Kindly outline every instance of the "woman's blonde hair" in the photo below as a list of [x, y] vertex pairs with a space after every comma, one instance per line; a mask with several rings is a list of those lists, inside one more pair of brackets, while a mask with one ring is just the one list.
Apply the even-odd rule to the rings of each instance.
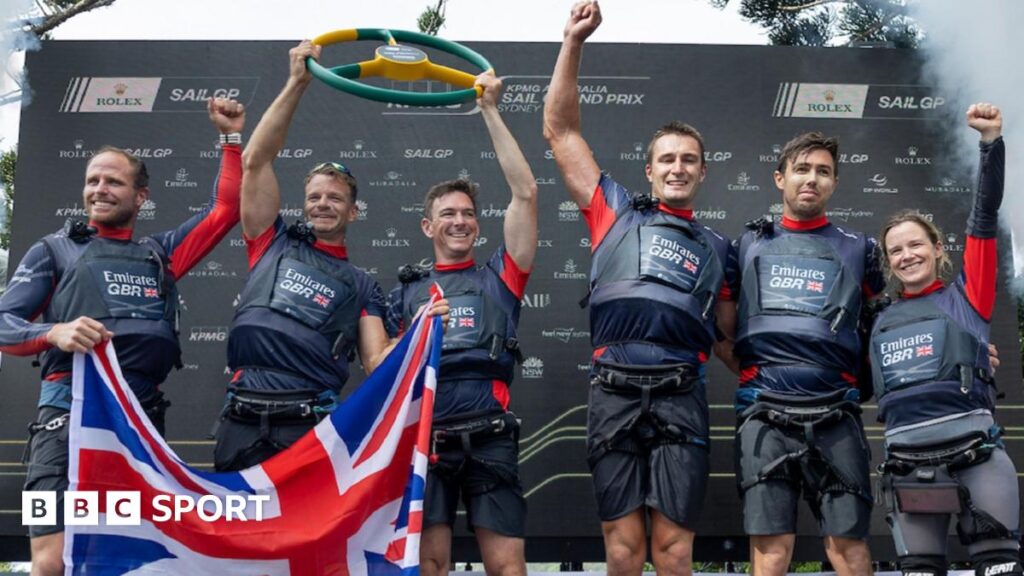
[[[905, 222], [915, 223], [922, 228], [933, 245], [942, 245], [943, 234], [940, 228], [923, 214], [916, 210], [903, 210], [891, 216], [883, 228], [879, 237], [879, 243], [881, 247], [883, 264], [886, 277], [889, 284], [895, 288], [898, 293], [902, 293], [904, 289], [902, 282], [898, 280], [890, 267], [886, 242], [886, 238], [891, 229]], [[936, 273], [939, 279], [948, 277], [952, 270], [952, 263], [946, 250], [940, 252], [936, 265]]]

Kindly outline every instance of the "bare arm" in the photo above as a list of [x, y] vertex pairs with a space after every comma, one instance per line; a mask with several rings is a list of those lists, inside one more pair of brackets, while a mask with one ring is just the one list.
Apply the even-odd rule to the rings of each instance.
[[582, 136], [578, 92], [578, 77], [584, 41], [596, 30], [601, 21], [600, 9], [596, 0], [587, 0], [574, 4], [564, 31], [563, 43], [556, 62], [544, 107], [544, 134], [554, 154], [556, 162], [562, 174], [565, 185], [574, 201], [582, 208], [588, 207], [600, 178], [600, 169], [589, 146]]
[[497, 108], [497, 102], [502, 86], [501, 81], [490, 72], [478, 76], [477, 84], [484, 87], [484, 93], [478, 101], [500, 165], [512, 195], [504, 221], [504, 240], [508, 254], [520, 269], [526, 271], [531, 269], [537, 247], [537, 185], [531, 169], [517, 142], [503, 121]]
[[714, 353], [730, 371], [739, 375], [739, 360], [735, 357], [733, 349], [735, 338], [737, 311], [735, 302], [726, 300], [719, 300], [716, 305], [716, 320], [718, 330], [724, 338], [714, 344]]
[[280, 190], [272, 164], [276, 156], [284, 146], [291, 121], [300, 100], [312, 78], [305, 66], [306, 57], [319, 58], [320, 47], [313, 45], [306, 39], [296, 47], [289, 50], [290, 74], [284, 88], [263, 115], [243, 153], [243, 169], [241, 211], [242, 226], [245, 237], [252, 239], [257, 237], [274, 223], [280, 206]]

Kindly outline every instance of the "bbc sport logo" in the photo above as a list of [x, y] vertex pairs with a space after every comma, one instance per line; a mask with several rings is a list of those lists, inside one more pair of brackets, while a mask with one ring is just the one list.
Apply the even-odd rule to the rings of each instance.
[[[263, 502], [269, 502], [270, 495], [249, 495], [231, 494], [221, 497], [207, 494], [196, 498], [189, 495], [157, 494], [147, 507], [147, 520], [156, 523], [181, 521], [183, 515], [193, 513], [203, 522], [234, 521], [263, 521]], [[142, 520], [142, 494], [137, 491], [106, 491], [102, 516], [100, 512], [100, 491], [65, 491], [62, 511], [65, 525], [116, 525], [139, 526]], [[53, 491], [22, 491], [22, 526], [55, 526], [57, 517], [57, 493]]]

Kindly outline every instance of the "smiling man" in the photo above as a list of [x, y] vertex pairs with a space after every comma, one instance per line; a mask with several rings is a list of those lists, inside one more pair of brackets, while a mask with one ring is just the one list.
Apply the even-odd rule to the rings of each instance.
[[[14, 273], [0, 304], [0, 351], [16, 355], [39, 355], [42, 373], [38, 418], [30, 427], [25, 490], [58, 491], [57, 509], [62, 509], [63, 492], [68, 486], [68, 439], [73, 353], [88, 351], [104, 341], [113, 340], [122, 371], [133, 392], [157, 429], [164, 433], [164, 413], [169, 405], [159, 387], [173, 368], [181, 364], [177, 330], [177, 281], [205, 257], [239, 221], [240, 145], [245, 116], [243, 106], [234, 100], [212, 99], [207, 103], [210, 120], [221, 134], [222, 154], [221, 167], [211, 199], [202, 211], [172, 230], [133, 240], [133, 233], [138, 214], [150, 196], [149, 177], [145, 164], [128, 150], [107, 146], [99, 149], [86, 166], [82, 200], [90, 222], [68, 220], [63, 230], [47, 236], [30, 248]], [[31, 526], [32, 574], [63, 574], [63, 515], [59, 513], [57, 526]]]
[[311, 168], [305, 179], [304, 221], [287, 227], [279, 215], [280, 191], [272, 163], [284, 145], [293, 115], [312, 78], [305, 65], [307, 57], [319, 57], [320, 48], [305, 40], [290, 51], [290, 73], [284, 88], [262, 117], [244, 153], [241, 210], [242, 229], [248, 250], [250, 272], [229, 333], [228, 364], [233, 374], [220, 424], [217, 429], [214, 462], [218, 470], [241, 470], [259, 463], [294, 443], [335, 407], [341, 386], [348, 380], [350, 359], [357, 350], [365, 370], [371, 373], [391, 347], [384, 327], [385, 299], [379, 284], [349, 262], [346, 244], [347, 226], [358, 218], [356, 180], [346, 166], [328, 161]]
[[716, 314], [735, 314], [724, 271], [730, 247], [727, 239], [693, 219], [694, 202], [707, 171], [702, 137], [694, 127], [675, 121], [656, 131], [648, 146], [646, 171], [650, 194], [634, 195], [601, 171], [582, 135], [577, 84], [583, 43], [598, 27], [602, 19], [597, 1], [583, 1], [573, 5], [545, 104], [544, 132], [571, 196], [580, 208], [590, 230], [593, 259], [591, 272], [590, 317], [593, 350], [588, 420], [588, 455], [601, 519], [609, 574], [640, 574], [647, 556], [647, 515], [650, 519], [651, 555], [658, 573], [686, 575], [692, 572], [692, 546], [708, 480], [708, 413], [704, 365], [716, 343]]
[[885, 285], [875, 241], [827, 222], [826, 206], [838, 183], [838, 141], [816, 132], [800, 135], [785, 145], [774, 180], [783, 197], [783, 218], [777, 226], [763, 219], [747, 225], [753, 229], [737, 240], [736, 261], [729, 266], [741, 273], [741, 286], [734, 351], [740, 366], [740, 387], [737, 393], [736, 479], [744, 501], [744, 528], [750, 536], [753, 572], [767, 576], [786, 574], [794, 550], [798, 496], [803, 492], [819, 524], [828, 557], [838, 574], [847, 576], [871, 574], [870, 555], [866, 541], [872, 503], [869, 475], [870, 455], [860, 416], [861, 339], [858, 330], [863, 300], [881, 292]]
[[537, 186], [529, 165], [496, 108], [502, 83], [490, 73], [479, 75], [476, 83], [485, 89], [477, 101], [512, 196], [503, 223], [504, 242], [482, 266], [475, 263], [474, 246], [480, 232], [477, 214], [477, 184], [462, 179], [438, 183], [426, 193], [421, 229], [432, 242], [435, 262], [432, 267], [404, 266], [399, 274], [400, 284], [390, 293], [388, 319], [392, 329], [400, 332], [429, 297], [432, 284], [439, 283], [450, 306], [450, 316], [443, 344], [434, 411], [433, 446], [425, 493], [420, 568], [426, 576], [449, 573], [452, 529], [460, 496], [466, 507], [469, 526], [475, 532], [487, 574], [525, 576], [524, 546], [526, 505], [519, 477], [518, 456], [518, 420], [508, 409], [515, 362], [519, 357], [517, 332], [521, 302], [537, 248]]

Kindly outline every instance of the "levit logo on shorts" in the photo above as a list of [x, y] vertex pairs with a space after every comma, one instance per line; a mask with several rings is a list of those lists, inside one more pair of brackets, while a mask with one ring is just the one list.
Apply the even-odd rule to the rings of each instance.
[[[22, 526], [56, 526], [57, 513], [62, 513], [65, 525], [116, 525], [139, 526], [142, 520], [142, 494], [137, 491], [67, 491], [64, 495], [63, 510], [57, 510], [55, 491], [22, 491]], [[150, 501], [151, 514], [146, 517], [147, 521], [156, 523], [181, 521], [183, 515], [194, 513], [202, 522], [233, 521], [261, 521], [263, 517], [263, 503], [270, 500], [270, 495], [245, 495], [231, 494], [223, 496], [205, 495], [196, 498], [190, 495], [157, 494]]]

